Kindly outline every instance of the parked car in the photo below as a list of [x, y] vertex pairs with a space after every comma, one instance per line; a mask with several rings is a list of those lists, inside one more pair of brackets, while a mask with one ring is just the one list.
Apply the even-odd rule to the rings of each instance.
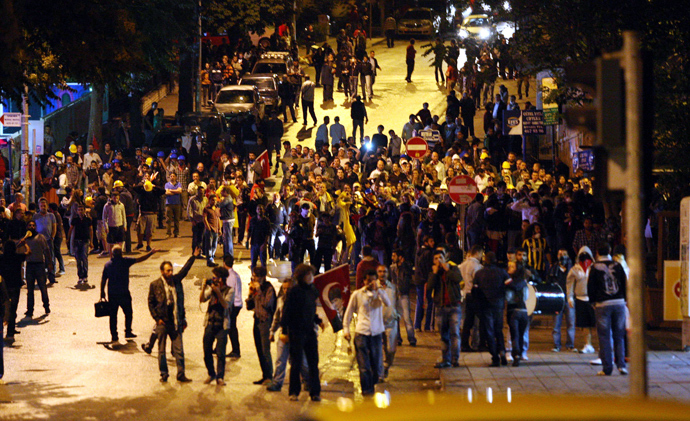
[[182, 126], [189, 126], [193, 128], [197, 127], [197, 130], [205, 134], [206, 139], [208, 143], [214, 145], [219, 141], [224, 140], [227, 130], [224, 119], [222, 114], [215, 112], [194, 112], [185, 114], [180, 118], [179, 125]]
[[222, 88], [218, 94], [212, 104], [212, 112], [223, 113], [226, 117], [235, 115], [252, 114], [258, 119], [263, 119], [265, 114], [265, 102], [260, 96], [258, 88], [252, 85], [230, 85]]
[[465, 18], [458, 28], [458, 35], [462, 42], [478, 42], [491, 41], [496, 37], [497, 33], [496, 29], [488, 15], [479, 14], [477, 15], [471, 15]]
[[430, 37], [435, 36], [438, 31], [440, 22], [440, 18], [431, 8], [410, 8], [398, 20], [397, 31], [398, 35], [422, 35]]
[[[167, 154], [176, 147], [177, 140], [181, 138], [185, 132], [184, 126], [170, 126], [168, 127], [164, 127], [157, 133], [155, 135], [152, 141], [150, 149], [154, 155], [158, 152], [163, 151]], [[193, 141], [201, 140], [202, 144], [206, 142], [202, 132], [200, 132], [198, 127], [192, 127], [191, 130]]]
[[264, 101], [267, 108], [274, 110], [280, 108], [281, 100], [278, 94], [278, 89], [279, 81], [276, 75], [272, 74], [258, 74], [245, 75], [240, 81], [239, 85], [255, 86], [259, 89], [259, 94]]
[[288, 70], [292, 65], [292, 59], [288, 52], [267, 52], [261, 54], [254, 66], [251, 73], [254, 74], [272, 74], [281, 75], [286, 74]]

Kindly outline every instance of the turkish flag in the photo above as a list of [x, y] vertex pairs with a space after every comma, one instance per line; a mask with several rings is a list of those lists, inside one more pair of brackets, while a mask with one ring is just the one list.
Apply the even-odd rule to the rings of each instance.
[[97, 139], [96, 138], [95, 133], [93, 136], [92, 145], [93, 145], [95, 150], [98, 151], [100, 149], [100, 145]]
[[271, 176], [270, 168], [268, 151], [266, 150], [260, 154], [257, 159], [257, 161], [261, 166], [262, 171], [261, 172], [261, 176], [263, 179], [267, 179]]
[[314, 284], [319, 291], [321, 304], [330, 322], [334, 332], [340, 331], [343, 327], [343, 315], [347, 307], [350, 296], [350, 288], [349, 265], [344, 264], [314, 277]]

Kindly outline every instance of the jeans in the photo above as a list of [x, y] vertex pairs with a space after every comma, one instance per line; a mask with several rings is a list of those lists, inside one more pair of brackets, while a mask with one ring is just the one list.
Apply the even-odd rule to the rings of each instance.
[[460, 338], [461, 306], [457, 305], [455, 306], [444, 306], [436, 308], [436, 322], [439, 327], [441, 340], [442, 344], [441, 349], [443, 361], [445, 363], [452, 362], [457, 364], [460, 354], [460, 347], [461, 343]]
[[574, 348], [575, 332], [575, 309], [571, 307], [566, 303], [562, 312], [554, 316], [553, 321], [554, 325], [552, 335], [553, 333], [554, 348], [561, 349], [561, 330], [563, 318], [565, 314], [567, 330], [566, 348], [570, 349]]
[[207, 263], [214, 263], [214, 259], [216, 252], [218, 243], [219, 235], [217, 232], [211, 231], [206, 231], [204, 235], [206, 240], [204, 241], [205, 247], [205, 251], [207, 258]]
[[372, 249], [372, 255], [377, 259], [380, 264], [385, 265], [385, 258], [386, 256], [385, 249]]
[[37, 283], [41, 294], [42, 302], [45, 310], [49, 313], [49, 298], [46, 283], [46, 278], [45, 263], [33, 263], [27, 262], [26, 267], [27, 300], [27, 315], [32, 315], [34, 308], [34, 290]]
[[391, 325], [391, 327], [386, 327], [385, 331], [382, 338], [383, 346], [383, 353], [380, 366], [379, 367], [379, 378], [386, 378], [387, 370], [392, 366], [397, 349], [398, 335], [399, 327], [397, 319]]
[[88, 280], [88, 252], [89, 242], [84, 240], [74, 240], [74, 253], [77, 265], [78, 279], [83, 280], [81, 279]]
[[[53, 240], [48, 234], [46, 238], [48, 245], [48, 250], [49, 254], [48, 261], [54, 263], [54, 249]], [[53, 265], [52, 270], [48, 270], [47, 281], [51, 284], [56, 283], [55, 276], [54, 264]], [[87, 247], [87, 255], [88, 253], [88, 245]]]
[[238, 332], [237, 325], [237, 317], [242, 307], [233, 306], [230, 312], [230, 327], [228, 331], [228, 335], [230, 340], [231, 346], [231, 353], [233, 354], [240, 355], [240, 348]]
[[364, 128], [364, 120], [357, 120], [353, 119], [353, 139], [356, 139], [356, 134], [358, 126], [360, 130], [360, 142], [361, 142], [363, 138]]
[[306, 332], [297, 334], [292, 334], [289, 336], [290, 350], [290, 381], [289, 394], [292, 396], [298, 396], [301, 389], [300, 378], [300, 372], [304, 372], [304, 364], [305, 358], [308, 368], [308, 380], [310, 396], [320, 396], [321, 389], [318, 363], [319, 359], [318, 350], [318, 342], [315, 330], [311, 330]]
[[370, 75], [360, 75], [361, 82], [362, 94], [363, 98], [371, 100], [372, 93], [372, 76]]
[[382, 334], [372, 336], [370, 335], [355, 334], [354, 341], [356, 352], [356, 356], [359, 369], [361, 388], [363, 395], [372, 395], [375, 391], [374, 387], [378, 380], [378, 372], [379, 362], [381, 358], [382, 346]]
[[132, 332], [132, 323], [133, 313], [131, 296], [114, 296], [109, 296], [110, 312], [110, 329], [112, 340], [117, 341], [118, 340], [117, 319], [119, 308], [122, 308], [125, 316], [125, 329], [126, 335]]
[[197, 247], [203, 247], [203, 236], [205, 228], [204, 223], [199, 221], [199, 223], [193, 222], [192, 225], [192, 251]]
[[[126, 217], [127, 225], [127, 229], [125, 233], [125, 252], [130, 253], [131, 251], [132, 240], [131, 239], [131, 229], [133, 221], [133, 216], [128, 216]], [[96, 248], [101, 248], [101, 245], [100, 240], [96, 239]]]
[[250, 249], [251, 263], [251, 269], [253, 270], [256, 266], [257, 259], [260, 259], [262, 267], [266, 267], [266, 257], [267, 251], [265, 248], [261, 252], [261, 247], [263, 243], [257, 244], [252, 244]]
[[271, 320], [261, 321], [255, 318], [254, 320], [253, 333], [256, 348], [262, 372], [263, 379], [273, 379], [273, 368], [270, 347], [269, 335], [270, 335]]
[[[208, 324], [205, 328], [203, 339], [204, 362], [209, 376], [214, 379], [224, 379], [225, 369], [227, 337], [227, 332], [222, 325], [218, 325]], [[214, 369], [213, 355], [214, 351], [213, 346], [215, 340], [216, 344], [215, 352], [217, 359], [217, 369]]]
[[529, 323], [526, 309], [515, 309], [508, 311], [508, 318], [512, 345], [512, 349], [511, 353], [514, 358], [521, 358], [526, 351], [524, 348], [524, 335]]
[[[434, 313], [434, 304], [432, 298], [432, 291], [425, 288], [425, 284], [416, 286], [417, 294], [415, 313], [415, 329], [421, 330], [422, 320], [425, 316], [426, 320], [424, 330], [429, 332], [433, 327], [432, 317]], [[424, 313], [424, 303], [425, 297], [427, 304], [426, 313]]]
[[499, 356], [505, 353], [505, 347], [503, 333], [503, 319], [504, 299], [499, 299], [494, 302], [486, 302], [482, 303], [482, 327], [485, 331], [490, 354], [491, 354], [493, 363], [499, 361]]
[[158, 354], [159, 368], [162, 377], [167, 379], [169, 374], [166, 356], [166, 346], [167, 338], [170, 337], [171, 341], [171, 351], [176, 361], [177, 371], [177, 380], [185, 377], [184, 351], [183, 349], [182, 332], [180, 332], [171, 325], [164, 325], [157, 325]]
[[411, 81], [411, 77], [414, 70], [414, 67], [415, 63], [414, 59], [406, 59], [407, 69], [407, 73], [406, 80]]
[[349, 85], [349, 96], [353, 99], [356, 95], [357, 97], [358, 89], [358, 80], [357, 76], [350, 76], [348, 81]]
[[317, 119], [315, 113], [314, 107], [314, 103], [315, 102], [311, 101], [302, 100], [302, 110], [304, 118], [304, 125], [308, 124], [307, 123], [307, 113], [308, 111], [315, 125], [317, 124]]
[[438, 83], [439, 79], [439, 75], [440, 73], [441, 81], [444, 82], [445, 81], [444, 74], [442, 67], [442, 63], [440, 64], [434, 65], [434, 70], [436, 82]]
[[611, 305], [600, 305], [595, 308], [600, 351], [599, 355], [601, 359], [604, 373], [608, 375], [612, 373], [615, 353], [615, 363], [618, 368], [626, 368], [625, 355], [625, 338], [626, 308], [625, 304], [613, 304]]
[[[167, 235], [171, 235], [171, 230], [173, 235], [178, 236], [179, 234], [179, 221], [180, 223], [182, 209], [180, 204], [170, 204], [166, 206], [167, 222]], [[174, 225], [174, 231], [172, 229]]]
[[[415, 345], [417, 341], [416, 340], [414, 326], [411, 317], [411, 308], [409, 295], [400, 295], [398, 299], [397, 305], [397, 309], [402, 321], [404, 322], [407, 333], [407, 338], [410, 345]], [[398, 329], [400, 329], [400, 325], [399, 323]]]
[[64, 262], [61, 252], [62, 238], [60, 237], [56, 237], [53, 241], [53, 255], [55, 259], [56, 259], [59, 266], [59, 271], [63, 271], [63, 273], [65, 269]]
[[231, 218], [230, 220], [222, 221], [222, 235], [223, 255], [225, 256], [230, 255], [234, 256], [233, 237], [233, 228], [235, 220]]
[[[287, 364], [289, 360], [290, 352], [290, 343], [284, 343], [278, 339], [276, 342], [276, 349], [277, 357], [275, 361], [275, 368], [272, 383], [281, 388], [284, 382], [287, 370]], [[301, 366], [301, 374], [303, 379], [308, 379], [308, 371], [306, 357], [304, 357]]]

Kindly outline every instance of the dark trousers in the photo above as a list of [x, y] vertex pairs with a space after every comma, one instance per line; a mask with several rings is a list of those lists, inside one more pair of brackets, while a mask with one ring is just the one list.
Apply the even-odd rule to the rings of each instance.
[[203, 222], [195, 223], [193, 221], [192, 230], [192, 251], [197, 247], [203, 248], [204, 243], [203, 238], [205, 227]]
[[7, 335], [13, 335], [16, 330], [16, 323], [17, 311], [20, 295], [21, 288], [8, 288], [9, 301], [9, 316], [7, 322]]
[[509, 324], [512, 347], [511, 353], [514, 359], [518, 359], [522, 357], [524, 348], [524, 335], [528, 325], [528, 317], [526, 309], [511, 309], [513, 310], [508, 310], [507, 317]]
[[237, 325], [237, 317], [242, 307], [233, 306], [230, 312], [230, 327], [228, 330], [228, 335], [230, 340], [231, 346], [231, 353], [233, 354], [240, 355], [240, 348], [238, 332]]
[[27, 299], [27, 314], [32, 316], [34, 308], [34, 290], [37, 283], [40, 291], [43, 305], [47, 313], [49, 310], [49, 298], [46, 283], [46, 272], [44, 263], [31, 263], [27, 262], [26, 267]]
[[175, 329], [174, 325], [167, 325], [157, 325], [156, 330], [158, 337], [158, 353], [159, 369], [162, 377], [168, 379], [169, 373], [167, 363], [166, 352], [167, 338], [170, 337], [171, 341], [171, 351], [176, 361], [177, 371], [177, 378], [179, 379], [185, 377], [184, 351], [183, 348], [182, 333]]
[[308, 376], [309, 392], [311, 396], [319, 396], [321, 390], [318, 363], [319, 359], [318, 352], [318, 341], [314, 330], [310, 330], [303, 334], [289, 335], [290, 357], [290, 375], [289, 395], [294, 396], [298, 396], [301, 390], [300, 373], [302, 372], [303, 360], [303, 354], [306, 358], [309, 372]]
[[310, 263], [316, 261], [315, 250], [315, 244], [313, 239], [303, 240], [299, 253], [300, 259], [300, 263], [304, 261], [304, 256], [305, 250], [309, 255]]
[[4, 374], [4, 357], [3, 353], [4, 343], [4, 330], [3, 325], [4, 321], [3, 320], [4, 314], [0, 314], [0, 380], [3, 378]]
[[477, 299], [473, 298], [472, 294], [467, 294], [465, 301], [465, 315], [462, 330], [462, 337], [461, 342], [465, 348], [471, 348], [471, 343], [470, 339], [473, 327], [475, 322], [475, 318], [479, 318], [479, 324], [478, 328], [480, 333], [480, 342], [477, 347], [484, 346], [487, 344], [485, 331], [481, 327], [481, 313], [482, 311], [481, 304]]
[[[131, 253], [132, 248], [131, 247], [132, 243], [131, 234], [131, 228], [133, 221], [133, 216], [127, 216], [126, 218], [127, 228], [125, 234], [125, 252], [130, 253]], [[100, 241], [96, 246], [96, 248], [100, 248]]]
[[79, 240], [74, 240], [74, 255], [76, 260], [78, 277], [80, 280], [84, 279], [88, 280], [88, 253], [89, 241]]
[[[227, 332], [222, 325], [218, 325], [208, 324], [205, 328], [203, 339], [204, 362], [209, 376], [215, 379], [223, 379], [225, 372], [226, 351], [227, 339]], [[214, 350], [213, 345], [216, 341], [215, 353], [217, 358], [217, 368], [215, 370], [213, 358]]]
[[321, 71], [323, 67], [323, 63], [319, 63], [314, 65], [315, 71], [315, 84], [318, 85], [320, 84], [321, 80]]
[[302, 110], [304, 118], [304, 123], [306, 126], [307, 122], [307, 113], [308, 111], [315, 125], [317, 124], [317, 119], [315, 114], [314, 103], [315, 102], [311, 101], [302, 100]]
[[323, 87], [323, 102], [332, 101], [333, 99], [333, 85], [332, 83], [330, 84], [324, 84]]
[[375, 391], [374, 386], [379, 380], [378, 375], [382, 349], [382, 334], [372, 336], [368, 335], [355, 334], [354, 341], [356, 352], [356, 356], [359, 369], [361, 387], [363, 395], [372, 395]]
[[333, 254], [335, 249], [328, 248], [324, 248], [320, 247], [316, 249], [315, 256], [315, 260], [312, 264], [318, 272], [322, 263], [324, 267], [324, 271], [327, 271], [331, 269], [332, 259]]
[[257, 259], [260, 260], [263, 267], [266, 267], [266, 261], [267, 251], [265, 248], [262, 252], [261, 247], [264, 243], [259, 243], [255, 244], [252, 244], [250, 250], [250, 263], [252, 271], [256, 266]]
[[469, 136], [475, 137], [474, 122], [474, 116], [470, 115], [463, 115], [462, 117], [464, 125], [468, 127], [469, 132]]
[[292, 121], [296, 123], [296, 116], [295, 112], [294, 103], [292, 102], [283, 101], [283, 105], [282, 106], [283, 112], [284, 122], [287, 122], [287, 110], [289, 109], [290, 112], [292, 117]]
[[360, 143], [361, 143], [363, 139], [364, 127], [364, 120], [358, 120], [353, 119], [353, 137], [356, 141], [356, 133], [358, 126], [360, 130]]
[[118, 338], [117, 321], [119, 308], [122, 308], [125, 316], [125, 331], [126, 335], [132, 333], [132, 317], [133, 319], [132, 301], [130, 295], [124, 296], [114, 296], [109, 296], [110, 312], [110, 329], [112, 340], [117, 342]]
[[489, 350], [493, 362], [499, 361], [500, 355], [505, 354], [505, 347], [503, 333], [503, 314], [504, 302], [503, 298], [491, 303], [487, 302], [482, 303], [483, 310], [482, 313], [482, 326], [486, 334]]
[[179, 235], [179, 222], [181, 218], [182, 208], [180, 204], [172, 204], [170, 205], [166, 205], [167, 223], [167, 235], [175, 234], [175, 236]]
[[[425, 319], [424, 330], [428, 331], [432, 330], [433, 326], [434, 305], [432, 297], [432, 290], [426, 290], [425, 284], [416, 286], [417, 296], [415, 312], [415, 329], [421, 330], [422, 326], [422, 320]], [[427, 304], [426, 308], [426, 312], [424, 312], [424, 303], [425, 299]]]
[[159, 204], [157, 213], [157, 217], [158, 229], [163, 229], [164, 227], [165, 215], [165, 196], [160, 196], [159, 200]]
[[445, 82], [445, 80], [444, 73], [442, 68], [442, 64], [434, 65], [436, 83], [439, 79], [439, 75], [440, 73], [442, 83], [443, 82]]
[[53, 256], [55, 260], [57, 260], [59, 270], [64, 272], [64, 261], [61, 253], [62, 237], [56, 237], [53, 241]]
[[385, 33], [386, 38], [387, 42], [387, 47], [389, 48], [393, 48], [394, 46], [395, 30], [386, 30]]
[[[53, 240], [50, 236], [46, 236], [49, 252], [49, 262], [54, 263], [54, 250], [55, 248], [53, 244]], [[55, 277], [55, 267], [52, 263], [52, 269], [48, 269], [47, 274], [47, 280], [50, 284], [54, 284], [56, 282]]]
[[248, 212], [246, 211], [239, 211], [237, 212], [238, 224], [238, 243], [242, 243], [244, 239], [246, 227]]
[[262, 372], [262, 379], [273, 379], [273, 367], [270, 349], [270, 342], [269, 338], [270, 334], [270, 329], [272, 322], [271, 320], [261, 321], [255, 318], [254, 321], [253, 332], [256, 349]]
[[461, 307], [459, 304], [455, 306], [444, 306], [436, 308], [436, 314], [437, 324], [439, 328], [442, 345], [441, 348], [443, 362], [448, 362], [457, 363], [459, 359], [461, 346], [460, 333]]
[[411, 81], [411, 77], [414, 70], [414, 67], [415, 63], [414, 59], [408, 59], [406, 60], [407, 68], [407, 73], [406, 80]]

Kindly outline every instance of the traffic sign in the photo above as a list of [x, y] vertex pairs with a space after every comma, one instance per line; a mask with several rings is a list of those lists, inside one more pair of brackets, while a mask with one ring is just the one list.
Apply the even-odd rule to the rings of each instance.
[[441, 140], [440, 130], [432, 130], [428, 129], [430, 130], [420, 130], [418, 135], [426, 141], [428, 145], [431, 145], [431, 147], [435, 146], [437, 142]]
[[458, 175], [451, 180], [448, 184], [448, 192], [451, 199], [454, 202], [462, 205], [471, 203], [478, 192], [476, 183], [472, 177], [465, 175]]
[[414, 137], [409, 139], [407, 143], [407, 154], [412, 158], [416, 159], [420, 159], [425, 156], [429, 148], [427, 141], [420, 137]]
[[22, 127], [22, 113], [4, 113], [0, 118], [0, 123], [6, 127]]

